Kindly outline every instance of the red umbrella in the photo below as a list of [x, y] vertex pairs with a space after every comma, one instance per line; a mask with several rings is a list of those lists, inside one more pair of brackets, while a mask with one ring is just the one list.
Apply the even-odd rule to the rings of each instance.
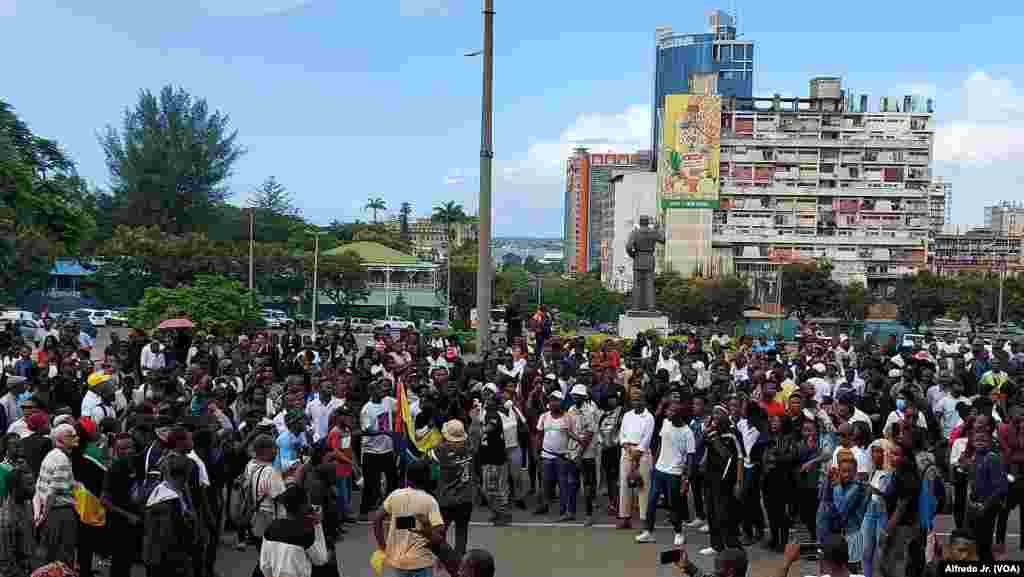
[[176, 319], [169, 319], [160, 323], [157, 329], [189, 329], [194, 327], [193, 323], [188, 318], [180, 318]]

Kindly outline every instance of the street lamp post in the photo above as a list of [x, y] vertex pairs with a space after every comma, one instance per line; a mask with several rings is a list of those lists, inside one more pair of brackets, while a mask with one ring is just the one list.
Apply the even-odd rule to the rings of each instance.
[[311, 319], [312, 321], [312, 336], [314, 343], [317, 338], [318, 287], [318, 267], [319, 245], [319, 240], [320, 236], [327, 233], [320, 231], [310, 231], [310, 234], [314, 235], [314, 258], [313, 291]]
[[491, 214], [493, 139], [492, 117], [493, 113], [493, 21], [494, 13], [493, 0], [484, 0], [483, 18], [484, 22], [482, 113], [482, 124], [480, 161], [479, 217], [480, 221], [477, 284], [478, 352], [482, 354], [490, 348], [491, 264]]

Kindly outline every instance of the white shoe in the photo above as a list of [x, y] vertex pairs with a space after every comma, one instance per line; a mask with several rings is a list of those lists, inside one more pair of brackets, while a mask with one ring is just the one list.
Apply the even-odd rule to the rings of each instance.
[[674, 546], [682, 546], [686, 544], [686, 539], [684, 533], [676, 533], [674, 539]]
[[690, 522], [685, 524], [686, 527], [691, 528], [698, 528], [705, 524], [705, 520], [697, 518]]
[[715, 554], [716, 552], [713, 547], [708, 547], [699, 551], [700, 554], [706, 556], [711, 556]]
[[643, 531], [642, 533], [635, 538], [635, 542], [640, 544], [649, 543], [656, 543], [657, 541], [651, 532], [647, 531]]
[[709, 533], [709, 525], [706, 523], [699, 528], [699, 532], [704, 533]]

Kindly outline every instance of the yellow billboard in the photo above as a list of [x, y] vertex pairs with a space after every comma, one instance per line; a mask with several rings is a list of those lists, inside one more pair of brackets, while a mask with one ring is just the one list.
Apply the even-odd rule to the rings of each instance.
[[658, 165], [658, 191], [661, 208], [719, 208], [721, 117], [721, 100], [719, 96], [679, 94], [666, 96], [662, 124], [663, 130]]

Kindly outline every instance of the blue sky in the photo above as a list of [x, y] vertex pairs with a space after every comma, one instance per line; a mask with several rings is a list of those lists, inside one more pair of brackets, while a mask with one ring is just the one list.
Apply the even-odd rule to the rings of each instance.
[[[267, 176], [274, 175], [294, 193], [306, 216], [316, 222], [370, 217], [361, 209], [369, 195], [381, 195], [394, 210], [405, 200], [423, 215], [441, 201], [456, 200], [475, 211], [478, 186], [481, 61], [462, 54], [481, 45], [480, 0], [174, 0], [0, 0], [0, 53], [5, 54], [0, 92], [37, 133], [59, 140], [94, 186], [107, 187], [107, 170], [95, 135], [108, 124], [119, 125], [124, 108], [134, 103], [139, 90], [175, 83], [227, 113], [248, 151], [229, 183], [238, 203]], [[921, 2], [820, 3], [716, 2], [496, 0], [495, 152], [494, 230], [501, 235], [561, 236], [564, 157], [574, 141], [600, 142], [592, 149], [630, 149], [648, 144], [653, 32], [662, 23], [682, 31], [702, 32], [710, 8], [736, 9], [742, 35], [757, 42], [755, 93], [803, 95], [811, 75], [840, 74], [847, 88], [876, 97], [914, 92], [936, 97], [940, 127], [935, 141], [936, 171], [954, 180], [953, 223], [981, 223], [984, 203], [1024, 198], [1024, 65], [1019, 49], [1024, 9], [1013, 1], [985, 2], [979, 10]]]

